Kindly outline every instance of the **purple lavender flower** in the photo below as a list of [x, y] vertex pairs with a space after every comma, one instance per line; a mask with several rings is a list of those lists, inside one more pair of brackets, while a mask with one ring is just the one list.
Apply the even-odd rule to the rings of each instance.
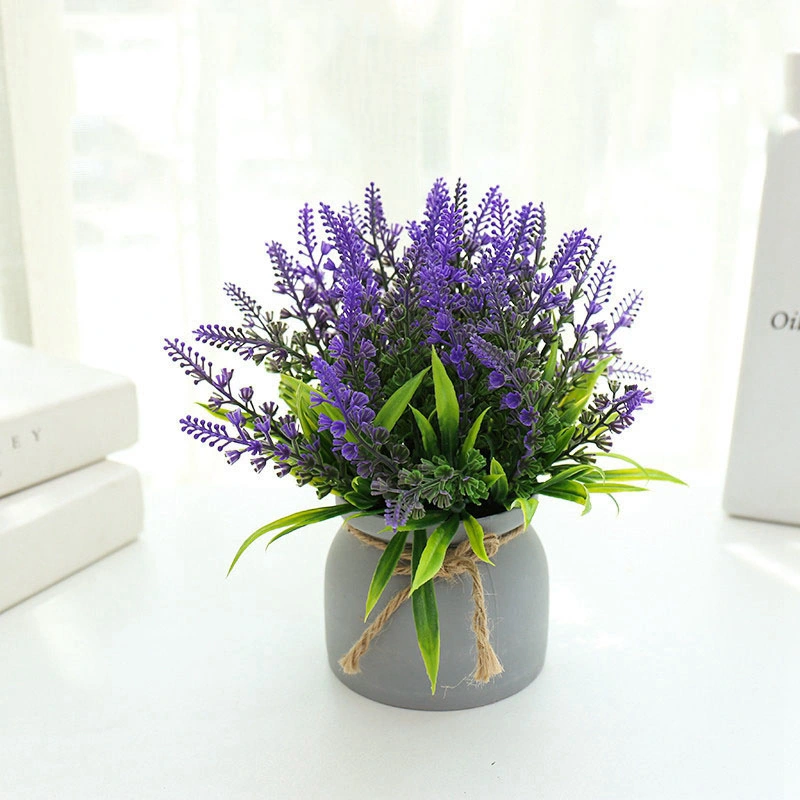
[[636, 385], [625, 386], [624, 394], [612, 402], [611, 406], [617, 417], [609, 422], [608, 428], [615, 433], [620, 433], [634, 422], [634, 413], [644, 405], [652, 403], [650, 392], [645, 389], [641, 389]]
[[488, 380], [488, 387], [493, 390], [500, 388], [506, 384], [506, 378], [501, 371], [494, 369], [489, 373]]
[[513, 410], [519, 407], [522, 401], [522, 398], [519, 392], [515, 391], [511, 391], [503, 395], [500, 405], [501, 408], [505, 408]]
[[[460, 438], [484, 409], [487, 414], [474, 452], [479, 462], [495, 457], [506, 472], [510, 492], [531, 496], [541, 477], [564, 465], [591, 463], [652, 399], [644, 387], [648, 370], [621, 358], [620, 341], [641, 308], [642, 293], [630, 292], [613, 306], [612, 293], [616, 267], [608, 260], [595, 263], [600, 240], [582, 229], [563, 234], [551, 256], [545, 256], [546, 222], [543, 205], [529, 202], [515, 208], [496, 186], [488, 190], [471, 210], [466, 184], [459, 180], [452, 190], [439, 178], [428, 193], [422, 218], [400, 226], [389, 222], [379, 188], [369, 183], [361, 200], [337, 211], [323, 202], [316, 212], [307, 204], [299, 212], [295, 253], [274, 241], [266, 246], [276, 291], [285, 306], [273, 315], [232, 283], [224, 290], [243, 317], [241, 326], [210, 324], [195, 329], [196, 341], [237, 355], [293, 379], [281, 391], [292, 413], [282, 415], [275, 404], [256, 403], [254, 386], [236, 387], [233, 369], [215, 370], [205, 357], [179, 340], [166, 340], [165, 351], [195, 382], [209, 385], [208, 409], [225, 420], [206, 423], [187, 417], [181, 423], [189, 434], [223, 451], [231, 464], [246, 456], [258, 472], [271, 462], [279, 475], [292, 475], [299, 483], [312, 483], [319, 493], [357, 494], [364, 505], [385, 512], [387, 523], [396, 526], [436, 508], [477, 511], [487, 484], [475, 474], [456, 475], [463, 465], [433, 463], [413, 413], [406, 410], [387, 427], [374, 424], [378, 412], [394, 392], [430, 365], [430, 348], [433, 344], [457, 393]], [[435, 425], [437, 412], [429, 374], [412, 399], [415, 412]], [[458, 486], [473, 486], [469, 498]], [[595, 387], [588, 399], [582, 387]]]

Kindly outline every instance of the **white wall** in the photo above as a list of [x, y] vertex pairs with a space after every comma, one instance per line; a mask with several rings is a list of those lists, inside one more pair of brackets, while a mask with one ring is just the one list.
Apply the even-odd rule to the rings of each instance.
[[140, 382], [144, 440], [136, 457], [144, 469], [226, 475], [230, 469], [191, 441], [176, 446], [176, 420], [199, 396], [160, 352], [160, 336], [188, 335], [199, 322], [236, 321], [221, 292], [223, 280], [234, 280], [269, 303], [270, 277], [262, 243], [274, 238], [293, 244], [296, 209], [304, 202], [356, 200], [370, 179], [382, 186], [388, 212], [401, 221], [419, 213], [426, 189], [437, 175], [466, 178], [475, 197], [497, 182], [514, 201], [544, 200], [553, 243], [564, 228], [587, 226], [604, 237], [602, 253], [618, 262], [619, 287], [642, 287], [647, 297], [644, 313], [629, 337], [629, 356], [652, 367], [655, 402], [628, 436], [624, 450], [657, 466], [720, 469], [726, 455], [758, 209], [766, 124], [781, 104], [783, 51], [800, 45], [789, 33], [800, 30], [798, 3], [641, 0], [582, 2], [387, 0], [208, 2], [66, 0], [67, 22], [75, 37], [74, 195], [80, 356], [130, 373]]

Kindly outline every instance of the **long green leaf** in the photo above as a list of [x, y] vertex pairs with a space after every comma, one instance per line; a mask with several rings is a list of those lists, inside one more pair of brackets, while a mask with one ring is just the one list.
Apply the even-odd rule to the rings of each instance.
[[[265, 548], [265, 552], [277, 540], [297, 530], [314, 523], [305, 522], [301, 522], [284, 530], [271, 538], [268, 542]], [[370, 508], [365, 510], [359, 510], [355, 513], [348, 514], [344, 519], [347, 523], [352, 519], [367, 516], [373, 516], [377, 513], [379, 513], [379, 509]]]
[[613, 356], [599, 362], [592, 371], [583, 376], [571, 390], [567, 393], [559, 404], [564, 410], [562, 417], [562, 422], [567, 425], [574, 423], [579, 417], [591, 397], [598, 379], [606, 370], [613, 359]]
[[423, 379], [431, 367], [426, 367], [396, 390], [377, 413], [373, 423], [376, 427], [382, 427], [389, 431], [391, 431], [406, 409]]
[[371, 492], [370, 481], [357, 475], [351, 482], [352, 491], [347, 492], [343, 495], [344, 499], [361, 509], [370, 509], [375, 505], [376, 499]]
[[366, 499], [356, 491], [351, 491], [342, 495], [344, 500], [356, 507], [363, 510], [371, 510], [374, 504], [375, 498]]
[[544, 381], [549, 384], [552, 384], [555, 372], [559, 350], [558, 344], [556, 340], [553, 340], [550, 345], [550, 349], [547, 362], [542, 376]]
[[477, 418], [471, 426], [463, 443], [461, 449], [461, 456], [464, 457], [474, 448], [484, 418], [489, 410], [488, 406]]
[[665, 481], [685, 485], [685, 482], [670, 474], [656, 469], [648, 468], [644, 470], [635, 469], [605, 470], [606, 476], [615, 480], [628, 481]]
[[656, 480], [663, 480], [677, 483], [683, 485], [687, 485], [684, 481], [668, 473], [643, 467], [640, 463], [629, 457], [619, 453], [599, 451], [600, 452], [587, 453], [587, 455], [597, 457], [610, 458], [620, 460], [632, 465], [643, 475], [659, 474], [664, 477], [650, 478]]
[[581, 485], [585, 493], [584, 506], [581, 516], [588, 514], [592, 510], [591, 496], [587, 486], [579, 483], [579, 487]]
[[301, 511], [278, 519], [258, 529], [246, 539], [240, 547], [229, 568], [228, 573], [229, 575], [241, 556], [250, 545], [264, 535], [273, 531], [289, 528], [293, 530], [350, 512], [359, 510], [349, 503], [335, 505]]
[[544, 490], [539, 492], [541, 494], [578, 503], [584, 507], [583, 515], [587, 513], [591, 510], [591, 504], [590, 495], [586, 485], [574, 480], [566, 480], [556, 486]]
[[437, 437], [433, 427], [427, 418], [413, 406], [409, 406], [416, 421], [422, 437], [423, 447], [427, 456], [432, 456], [438, 454], [439, 448]]
[[593, 483], [585, 484], [587, 489], [591, 493], [602, 493], [609, 494], [621, 492], [643, 492], [648, 491], [646, 487], [638, 486], [627, 483], [608, 482], [602, 483]]
[[271, 537], [265, 548], [265, 553], [273, 543], [279, 539], [313, 523], [303, 522], [304, 523], [299, 523], [283, 530]]
[[408, 531], [398, 531], [389, 542], [383, 552], [376, 566], [368, 592], [366, 603], [365, 621], [380, 598], [386, 586], [393, 575], [404, 549], [408, 535]]
[[303, 382], [287, 373], [282, 373], [279, 380], [278, 393], [280, 398], [290, 409], [294, 413], [294, 404], [298, 385], [304, 384]]
[[380, 514], [380, 509], [373, 508], [373, 509], [362, 510], [358, 510], [343, 517], [344, 522], [348, 522], [353, 519], [360, 518], [368, 516], [375, 516]]
[[296, 416], [300, 423], [303, 433], [307, 438], [311, 438], [318, 431], [318, 413], [313, 413], [311, 405], [311, 392], [305, 384], [300, 384], [295, 393]]
[[541, 492], [543, 489], [552, 487], [571, 479], [576, 480], [583, 476], [596, 475], [602, 480], [604, 473], [600, 468], [593, 465], [576, 465], [562, 470], [553, 475], [551, 478], [537, 487], [537, 491]]
[[278, 386], [279, 397], [289, 406], [290, 410], [295, 411], [294, 403], [297, 396], [298, 390], [302, 391], [307, 390], [310, 397], [311, 390], [309, 385], [297, 378], [287, 373], [281, 373]]
[[455, 454], [457, 446], [459, 419], [459, 406], [454, 386], [434, 348], [432, 348], [432, 365], [436, 410], [439, 429], [445, 454], [451, 458]]
[[[230, 424], [227, 415], [229, 413], [220, 409], [216, 409], [205, 403], [199, 402], [195, 402], [195, 405], [199, 406], [204, 409], [207, 413], [225, 423]], [[252, 429], [254, 424], [250, 421], [246, 421], [245, 427]]]
[[314, 433], [317, 428], [316, 419], [320, 411], [311, 409], [311, 389], [310, 385], [293, 376], [282, 372], [279, 383], [279, 396], [286, 404], [294, 415], [298, 418], [307, 436], [307, 426], [312, 427]]
[[519, 507], [523, 513], [525, 529], [527, 529], [530, 525], [535, 512], [538, 506], [538, 499], [534, 497], [529, 498], [517, 497], [512, 504], [511, 508]]
[[556, 436], [553, 454], [557, 458], [566, 450], [575, 432], [575, 427], [573, 423], [562, 429]]
[[412, 582], [412, 592], [416, 591], [421, 586], [435, 576], [441, 568], [449, 545], [455, 535], [459, 525], [459, 519], [455, 516], [449, 516], [442, 524], [435, 529], [428, 540]]
[[609, 458], [620, 460], [630, 464], [643, 473], [648, 472], [640, 463], [629, 457], [619, 453], [599, 451], [599, 452], [586, 453], [590, 456]]
[[[320, 389], [314, 388], [309, 384], [287, 373], [281, 373], [279, 385], [279, 396], [294, 414], [297, 414], [297, 397], [307, 398], [311, 412], [317, 417], [322, 410], [334, 419], [343, 419], [343, 415], [339, 409], [329, 403]], [[316, 405], [311, 405], [311, 396], [312, 392], [322, 398], [323, 402]]]
[[541, 492], [542, 495], [559, 499], [565, 500], [579, 504], [583, 506], [585, 502], [585, 497], [582, 493], [575, 492], [567, 488], [566, 489], [563, 485]]
[[485, 562], [493, 565], [493, 563], [489, 558], [485, 548], [484, 538], [485, 532], [479, 521], [469, 514], [465, 514], [462, 519], [469, 541], [473, 551], [479, 558]]
[[[435, 581], [428, 581], [417, 591], [412, 594], [412, 607], [419, 649], [431, 684], [431, 693], [435, 694], [440, 658], [440, 639], [438, 613], [435, 591]], [[424, 530], [415, 530], [412, 548], [412, 580], [416, 576], [422, 554], [426, 548], [427, 537]]]
[[508, 494], [508, 483], [505, 471], [501, 464], [493, 457], [490, 464], [490, 474], [499, 476], [495, 482], [490, 488], [491, 495], [498, 503], [504, 503]]
[[[344, 421], [344, 416], [341, 410], [326, 400], [315, 405], [311, 403], [312, 392], [325, 398], [320, 389], [315, 389], [307, 383], [286, 373], [281, 373], [279, 388], [279, 397], [286, 403], [290, 410], [298, 420], [305, 436], [312, 437], [318, 430], [318, 418], [321, 413], [325, 413], [332, 421]], [[345, 434], [345, 439], [350, 442], [355, 442], [356, 438], [348, 429]]]

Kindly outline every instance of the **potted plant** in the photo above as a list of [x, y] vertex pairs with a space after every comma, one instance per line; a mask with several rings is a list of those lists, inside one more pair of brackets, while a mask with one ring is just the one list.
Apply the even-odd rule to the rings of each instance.
[[212, 387], [204, 408], [210, 418], [187, 416], [180, 421], [184, 432], [224, 453], [231, 464], [245, 457], [259, 473], [271, 462], [278, 473], [314, 487], [319, 498], [335, 495], [336, 503], [300, 511], [264, 525], [245, 540], [230, 567], [255, 540], [271, 534], [270, 542], [313, 523], [343, 516], [345, 520], [330, 549], [326, 574], [326, 628], [331, 664], [339, 678], [356, 691], [384, 702], [416, 708], [461, 708], [484, 704], [516, 692], [536, 677], [545, 659], [548, 608], [547, 567], [543, 549], [530, 524], [541, 496], [573, 501], [589, 512], [593, 495], [645, 490], [642, 481], [678, 479], [611, 451], [614, 438], [631, 425], [638, 410], [651, 401], [645, 369], [622, 359], [619, 340], [641, 309], [642, 293], [630, 292], [614, 304], [611, 300], [614, 264], [596, 259], [599, 241], [582, 229], [563, 235], [551, 255], [545, 256], [545, 211], [531, 202], [514, 211], [497, 187], [489, 190], [471, 211], [463, 181], [451, 191], [438, 179], [428, 194], [422, 219], [402, 227], [387, 222], [378, 188], [368, 185], [363, 205], [350, 204], [340, 213], [322, 203], [316, 214], [307, 204], [300, 212], [297, 256], [275, 241], [266, 248], [284, 306], [277, 317], [231, 283], [224, 290], [244, 317], [242, 326], [203, 325], [193, 332], [198, 342], [235, 353], [280, 374], [279, 400], [257, 404], [253, 387], [234, 388], [232, 369], [215, 372], [202, 355], [178, 339], [166, 340], [165, 351], [196, 382]]

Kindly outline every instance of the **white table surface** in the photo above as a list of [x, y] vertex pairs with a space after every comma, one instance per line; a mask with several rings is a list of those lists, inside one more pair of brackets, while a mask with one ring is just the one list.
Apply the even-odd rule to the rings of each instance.
[[725, 518], [719, 507], [719, 490], [701, 479], [690, 489], [658, 485], [652, 493], [625, 497], [620, 517], [598, 500], [596, 512], [581, 519], [577, 507], [553, 501], [541, 505], [535, 522], [549, 556], [552, 591], [550, 643], [545, 670], [526, 691], [492, 706], [463, 712], [425, 713], [380, 706], [349, 691], [330, 674], [324, 650], [322, 588], [325, 553], [335, 527], [332, 522], [292, 534], [269, 551], [254, 547], [226, 581], [226, 567], [239, 542], [260, 523], [315, 499], [271, 478], [241, 487], [148, 488], [147, 527], [140, 541], [0, 616], [0, 798], [412, 798], [703, 798], [798, 798], [800, 790], [800, 529]]

